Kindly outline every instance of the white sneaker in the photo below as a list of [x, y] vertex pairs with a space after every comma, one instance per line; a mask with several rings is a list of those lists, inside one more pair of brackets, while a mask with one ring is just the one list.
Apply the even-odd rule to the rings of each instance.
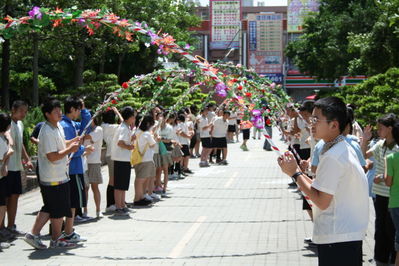
[[68, 235], [64, 232], [63, 232], [60, 238], [68, 242], [72, 243], [83, 242], [87, 241], [87, 239], [83, 237], [81, 237], [78, 233], [74, 232], [71, 233], [73, 234]]
[[27, 233], [24, 238], [24, 241], [36, 249], [47, 249], [47, 246], [43, 244], [39, 236], [34, 235], [31, 233]]
[[106, 213], [111, 212], [115, 212], [117, 208], [116, 207], [115, 205], [111, 205], [105, 209], [105, 211]]
[[144, 196], [144, 198], [150, 201], [153, 201], [152, 197], [150, 196], [146, 193]]
[[157, 200], [157, 201], [161, 199], [161, 198], [158, 194], [154, 193], [153, 192], [150, 196], [153, 200]]
[[9, 243], [5, 242], [0, 242], [0, 251], [2, 249], [6, 249], [10, 247], [11, 245]]

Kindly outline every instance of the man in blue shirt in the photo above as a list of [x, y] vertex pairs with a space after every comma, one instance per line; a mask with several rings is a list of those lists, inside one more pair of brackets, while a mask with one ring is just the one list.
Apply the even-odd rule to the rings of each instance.
[[[87, 206], [87, 200], [85, 194], [84, 171], [83, 160], [82, 156], [89, 154], [95, 149], [91, 146], [86, 146], [80, 145], [79, 149], [74, 153], [70, 159], [69, 166], [71, 208], [72, 212], [72, 218], [66, 218], [65, 229], [63, 236], [64, 239], [70, 242], [75, 242], [86, 241], [86, 239], [82, 237], [74, 231], [73, 227], [76, 208], [79, 209]], [[90, 121], [91, 119], [91, 114], [85, 107], [83, 100], [79, 98], [69, 96], [64, 103], [64, 110], [65, 112], [60, 123], [64, 130], [66, 140], [73, 139], [81, 134]], [[79, 116], [81, 117], [81, 122], [76, 122]]]

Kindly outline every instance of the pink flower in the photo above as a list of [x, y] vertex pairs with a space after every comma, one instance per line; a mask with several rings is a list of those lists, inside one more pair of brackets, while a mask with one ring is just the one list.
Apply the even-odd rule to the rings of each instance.
[[29, 15], [31, 19], [35, 19], [35, 18], [40, 20], [42, 17], [42, 13], [40, 11], [40, 7], [36, 6], [34, 7], [33, 7], [31, 11], [28, 12]]

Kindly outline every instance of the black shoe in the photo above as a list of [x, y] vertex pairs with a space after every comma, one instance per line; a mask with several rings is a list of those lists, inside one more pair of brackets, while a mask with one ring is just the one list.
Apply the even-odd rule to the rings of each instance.
[[305, 238], [304, 241], [306, 243], [311, 243], [312, 242], [312, 238], [310, 236], [309, 238]]
[[312, 241], [307, 243], [310, 249], [311, 248], [317, 248], [317, 244], [316, 244]]
[[153, 201], [148, 200], [144, 198], [142, 199], [134, 202], [134, 206], [147, 206], [153, 203], [151, 202]]
[[180, 179], [181, 179], [182, 175], [184, 177], [187, 177], [189, 175], [183, 171], [182, 171], [180, 175], [181, 176], [177, 178]]
[[297, 187], [297, 184], [294, 182], [292, 182], [287, 185], [290, 187]]
[[189, 169], [187, 169], [189, 168], [185, 169], [184, 168], [183, 173], [192, 174], [194, 173]]

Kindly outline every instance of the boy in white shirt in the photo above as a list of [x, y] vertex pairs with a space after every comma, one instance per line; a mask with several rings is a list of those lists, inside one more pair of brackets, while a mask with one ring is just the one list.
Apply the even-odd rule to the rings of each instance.
[[22, 194], [22, 188], [21, 173], [24, 169], [22, 162], [22, 158], [24, 160], [27, 168], [33, 169], [33, 166], [23, 143], [23, 133], [24, 129], [22, 121], [25, 117], [28, 110], [28, 104], [19, 100], [12, 103], [11, 114], [11, 127], [10, 134], [13, 142], [12, 147], [14, 152], [9, 159], [8, 168], [8, 173], [6, 178], [7, 190], [7, 217], [8, 219], [7, 230], [15, 235], [23, 235], [24, 233], [18, 230], [15, 223], [19, 196]]
[[44, 205], [38, 214], [36, 220], [30, 233], [27, 233], [24, 239], [27, 243], [37, 249], [43, 249], [48, 248], [40, 241], [40, 231], [50, 218], [51, 224], [51, 235], [50, 248], [56, 248], [58, 247], [67, 248], [77, 247], [75, 243], [71, 243], [65, 239], [61, 233], [63, 221], [64, 217], [72, 217], [70, 195], [70, 181], [68, 173], [68, 155], [78, 150], [80, 146], [79, 141], [79, 137], [66, 141], [63, 129], [59, 122], [62, 118], [61, 103], [57, 100], [50, 100], [45, 102], [42, 108], [42, 112], [46, 119], [45, 123], [42, 127], [39, 134], [38, 155], [41, 189], [42, 196]]
[[227, 140], [226, 138], [228, 126], [228, 120], [230, 116], [230, 112], [228, 111], [224, 111], [223, 116], [215, 118], [213, 122], [212, 123], [212, 147], [217, 149], [221, 149], [223, 155], [222, 160], [218, 163], [222, 165], [227, 165]]
[[202, 167], [209, 167], [208, 158], [210, 154], [212, 151], [212, 147], [210, 131], [212, 127], [212, 124], [210, 124], [207, 117], [208, 113], [208, 108], [203, 108], [205, 109], [201, 110], [201, 115], [198, 120], [197, 125], [198, 123], [198, 129], [200, 133], [200, 137], [202, 146], [201, 159], [199, 166]]
[[368, 209], [368, 184], [363, 170], [359, 163], [355, 152], [341, 135], [345, 128], [347, 121], [347, 111], [346, 106], [338, 97], [327, 97], [317, 101], [314, 106], [313, 114], [310, 120], [312, 124], [312, 132], [315, 138], [323, 139], [326, 143], [321, 153], [320, 160], [316, 173], [316, 179], [312, 180], [300, 171], [292, 152], [278, 158], [278, 162], [282, 170], [296, 181], [299, 187], [311, 200], [314, 204], [313, 212], [314, 218], [313, 242], [318, 244], [318, 251], [319, 265], [362, 265], [362, 243], [367, 229], [369, 216]]
[[124, 216], [128, 216], [129, 212], [125, 204], [125, 196], [126, 192], [129, 188], [130, 183], [131, 167], [130, 160], [131, 156], [131, 152], [134, 148], [133, 141], [132, 129], [135, 123], [136, 117], [136, 112], [132, 107], [128, 106], [121, 109], [121, 114], [124, 120], [124, 122], [120, 125], [115, 133], [113, 140], [113, 145], [112, 149], [111, 158], [114, 162], [114, 185], [115, 193], [114, 191], [115, 202], [116, 208], [115, 215]]

